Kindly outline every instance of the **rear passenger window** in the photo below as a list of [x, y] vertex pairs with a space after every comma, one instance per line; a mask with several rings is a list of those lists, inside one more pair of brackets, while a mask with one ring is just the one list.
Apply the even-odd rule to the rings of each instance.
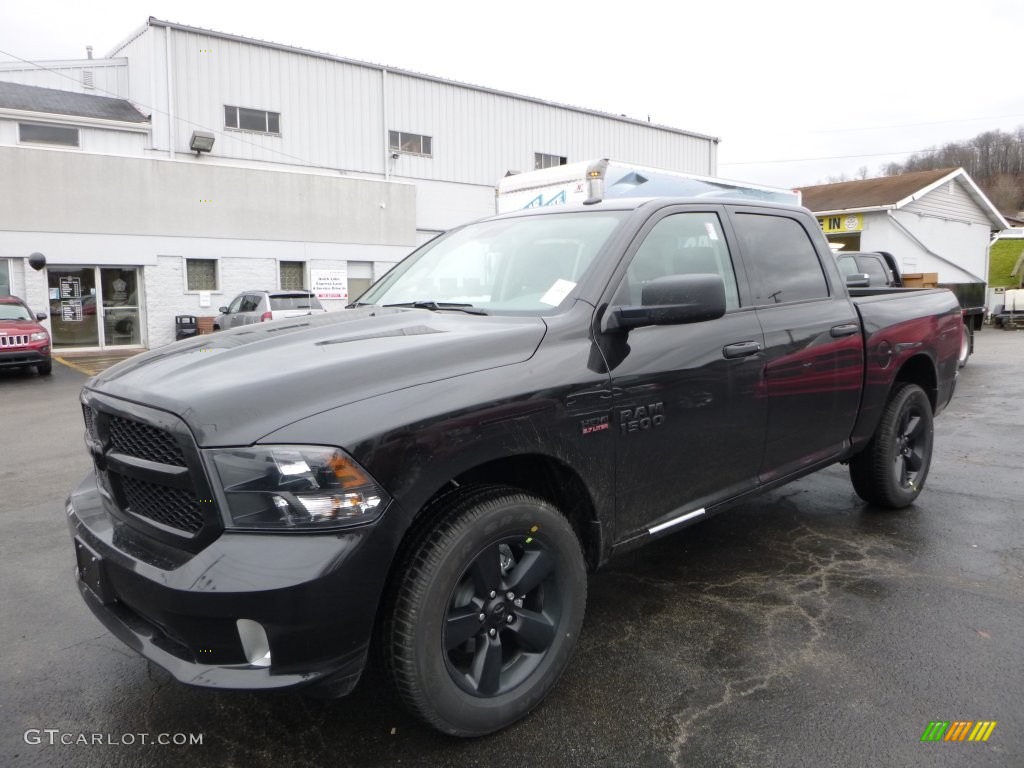
[[755, 272], [754, 291], [758, 304], [765, 305], [829, 297], [828, 285], [814, 246], [803, 227], [796, 220], [782, 216], [740, 213], [735, 218], [737, 234], [747, 263]]
[[616, 293], [612, 303], [639, 306], [641, 302], [643, 285], [651, 280], [672, 275], [697, 274], [712, 274], [720, 276], [724, 281], [727, 311], [739, 307], [736, 277], [717, 215], [713, 213], [686, 212], [669, 215], [657, 222], [642, 242], [628, 268], [626, 278]]

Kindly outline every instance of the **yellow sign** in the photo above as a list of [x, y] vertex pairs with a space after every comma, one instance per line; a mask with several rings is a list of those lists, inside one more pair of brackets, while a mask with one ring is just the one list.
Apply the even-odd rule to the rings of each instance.
[[863, 213], [843, 215], [818, 217], [818, 221], [822, 229], [825, 234], [839, 234], [855, 232], [859, 232], [863, 230]]

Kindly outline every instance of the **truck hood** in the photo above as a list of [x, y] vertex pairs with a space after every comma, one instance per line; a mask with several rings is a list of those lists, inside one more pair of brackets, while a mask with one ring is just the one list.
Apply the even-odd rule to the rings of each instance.
[[535, 353], [547, 327], [538, 317], [493, 317], [423, 310], [370, 307], [258, 324], [178, 342], [137, 356], [108, 369], [86, 383], [86, 389], [172, 412], [185, 419], [201, 446], [245, 445], [297, 420], [328, 410], [400, 389], [528, 360]]

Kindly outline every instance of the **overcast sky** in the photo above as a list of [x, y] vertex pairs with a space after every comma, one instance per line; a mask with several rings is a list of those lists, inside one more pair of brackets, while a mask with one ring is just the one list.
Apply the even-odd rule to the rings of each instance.
[[884, 163], [906, 159], [908, 153], [994, 129], [1013, 130], [1024, 124], [1024, 3], [1019, 0], [868, 0], [847, 4], [791, 0], [764, 2], [738, 0], [595, 2], [411, 2], [407, 1], [234, 3], [187, 0], [75, 0], [8, 2], [0, 13], [0, 62], [12, 60], [7, 54], [34, 61], [84, 57], [87, 44], [101, 57], [145, 22], [148, 16], [367, 61], [655, 122], [720, 137], [719, 176], [784, 186], [810, 185], [843, 173], [852, 177], [865, 165], [873, 177]]

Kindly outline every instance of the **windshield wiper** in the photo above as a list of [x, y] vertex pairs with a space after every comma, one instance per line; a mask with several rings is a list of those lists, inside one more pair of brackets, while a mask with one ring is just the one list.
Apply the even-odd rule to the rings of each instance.
[[394, 307], [426, 309], [431, 311], [450, 310], [462, 311], [468, 314], [481, 315], [487, 315], [487, 312], [468, 303], [458, 303], [427, 301], [420, 300], [411, 302], [399, 303], [383, 305], [385, 307]]

